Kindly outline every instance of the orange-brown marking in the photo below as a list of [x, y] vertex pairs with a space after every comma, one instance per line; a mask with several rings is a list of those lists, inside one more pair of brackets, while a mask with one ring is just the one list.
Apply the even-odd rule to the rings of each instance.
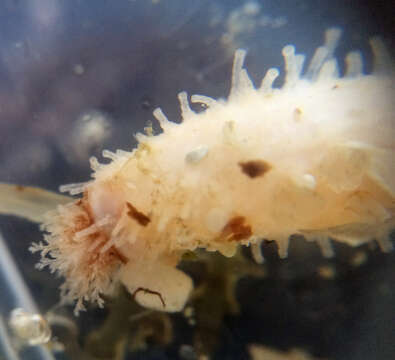
[[332, 88], [332, 90], [336, 90], [335, 89], [339, 88], [339, 85], [335, 84]]
[[[81, 250], [82, 254], [80, 262], [85, 266], [79, 271], [86, 272], [90, 275], [90, 273], [101, 273], [112, 272], [120, 262], [121, 263], [126, 264], [128, 260], [114, 245], [102, 253], [101, 250], [109, 240], [108, 235], [98, 227], [95, 232], [93, 232], [83, 237], [83, 239], [75, 239], [76, 233], [89, 227], [95, 222], [93, 212], [88, 200], [89, 193], [85, 191], [82, 197], [76, 200], [72, 206], [80, 208], [80, 211], [72, 208], [73, 213], [72, 222], [63, 225], [62, 233], [63, 243], [58, 247], [62, 248], [68, 246], [75, 246], [75, 243], [83, 242], [85, 250]], [[100, 242], [92, 249], [88, 250], [96, 241]]]
[[74, 218], [74, 226], [73, 230], [75, 233], [84, 229], [90, 226], [94, 223], [94, 221], [88, 200], [88, 196], [86, 192], [85, 192], [82, 198], [77, 200], [76, 199], [75, 205], [79, 207], [83, 210], [83, 214], [79, 215]]
[[263, 160], [249, 160], [251, 161], [239, 162], [239, 166], [241, 167], [242, 172], [251, 178], [254, 178], [262, 176], [266, 173], [271, 170], [272, 166], [267, 162]]
[[140, 288], [136, 289], [132, 295], [132, 297], [134, 300], [138, 292], [143, 291], [145, 293], [156, 295], [158, 296], [164, 308], [166, 307], [166, 305], [161, 294], [159, 292], [151, 290], [147, 288], [139, 287]]
[[122, 254], [113, 246], [109, 249], [109, 255], [117, 258], [124, 264], [126, 264], [128, 261], [128, 259]]
[[250, 237], [252, 234], [251, 226], [247, 224], [245, 224], [245, 218], [242, 216], [235, 216], [229, 220], [222, 230], [222, 231], [221, 235], [227, 239], [229, 241], [239, 241]]
[[16, 185], [15, 188], [16, 190], [21, 192], [25, 190], [25, 187], [21, 185]]
[[[92, 251], [87, 254], [87, 262], [89, 266], [96, 265], [98, 264], [103, 267], [120, 262], [124, 264], [128, 263], [128, 258], [121, 254], [115, 246], [111, 246], [109, 249], [102, 253], [101, 250], [108, 240], [106, 236], [101, 243]], [[96, 240], [98, 236], [90, 235], [92, 242]]]
[[93, 222], [91, 220], [87, 215], [88, 214], [82, 214], [84, 215], [79, 215], [74, 218], [74, 232], [76, 233], [84, 229], [89, 227]]
[[150, 218], [141, 212], [138, 211], [130, 202], [126, 202], [126, 204], [128, 208], [128, 216], [129, 216], [138, 222], [139, 224], [143, 226], [147, 226], [150, 221]]

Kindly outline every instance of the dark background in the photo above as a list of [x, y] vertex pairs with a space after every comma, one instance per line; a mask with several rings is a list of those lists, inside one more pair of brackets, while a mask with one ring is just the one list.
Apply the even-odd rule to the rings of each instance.
[[[343, 29], [343, 36], [336, 53], [341, 67], [345, 54], [352, 49], [360, 49], [364, 55], [366, 72], [371, 69], [371, 55], [368, 42], [369, 37], [379, 35], [385, 40], [390, 50], [394, 49], [394, 9], [391, 1], [294, 0], [254, 1], [260, 5], [260, 14], [241, 19], [245, 22], [244, 32], [229, 35], [228, 20], [233, 11], [241, 8], [247, 1], [226, 0], [214, 1], [161, 0], [157, 3], [146, 0], [127, 1], [87, 0], [34, 0], [30, 1], [0, 0], [0, 181], [38, 186], [57, 191], [58, 185], [88, 180], [90, 172], [87, 159], [92, 155], [100, 156], [102, 149], [129, 149], [135, 145], [134, 135], [153, 119], [152, 110], [159, 105], [171, 120], [180, 121], [176, 94], [182, 90], [216, 97], [226, 97], [229, 91], [232, 59], [235, 49], [242, 47], [248, 50], [246, 65], [251, 76], [257, 84], [270, 66], [282, 67], [281, 48], [288, 43], [295, 44], [297, 51], [307, 55], [307, 61], [323, 40], [324, 31], [333, 25]], [[268, 244], [267, 248], [269, 277], [264, 280], [243, 279], [239, 284], [238, 295], [243, 310], [240, 317], [227, 317], [224, 322], [222, 341], [216, 359], [247, 359], [245, 344], [256, 342], [286, 350], [293, 347], [305, 348], [317, 356], [350, 360], [391, 359], [395, 354], [394, 254], [383, 254], [376, 249], [366, 249], [369, 260], [359, 268], [349, 266], [354, 250], [340, 245], [336, 246], [337, 257], [331, 261], [324, 260], [313, 245], [306, 247], [306, 254], [294, 255], [291, 247], [289, 262], [280, 262]], [[0, 227], [43, 312], [56, 302], [58, 281], [47, 273], [32, 272], [35, 260], [26, 250], [31, 241], [37, 241], [41, 235], [35, 225], [11, 217], [1, 216]], [[103, 135], [97, 139], [83, 138], [80, 131], [84, 114], [104, 118]], [[129, 358], [176, 359], [177, 338], [173, 347], [150, 351]], [[336, 267], [337, 280], [321, 280], [314, 275], [317, 266], [328, 263]], [[84, 321], [94, 321], [95, 312], [85, 315]], [[262, 16], [268, 16], [270, 20], [259, 22]]]

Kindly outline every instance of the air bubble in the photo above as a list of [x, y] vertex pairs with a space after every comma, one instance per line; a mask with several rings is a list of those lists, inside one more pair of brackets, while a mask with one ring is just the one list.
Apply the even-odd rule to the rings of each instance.
[[22, 340], [26, 341], [29, 345], [38, 345], [47, 343], [51, 337], [51, 330], [48, 323], [45, 318], [41, 315], [36, 313], [30, 313], [21, 308], [17, 308], [11, 311], [9, 322], [9, 325], [16, 336]]

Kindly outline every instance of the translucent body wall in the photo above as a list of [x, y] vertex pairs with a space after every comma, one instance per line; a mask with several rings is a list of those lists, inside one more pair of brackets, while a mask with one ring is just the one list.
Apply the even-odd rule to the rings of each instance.
[[[43, 251], [42, 265], [48, 265], [62, 277], [35, 268], [40, 257], [27, 251], [32, 243], [41, 244], [44, 236], [35, 222], [42, 222], [41, 212], [70, 199], [46, 194], [46, 200], [26, 186], [0, 186], [0, 212], [22, 215], [29, 220], [8, 215], [0, 216], [1, 246], [1, 301], [0, 346], [7, 359], [92, 358], [235, 359], [274, 356], [278, 358], [383, 359], [391, 357], [392, 338], [394, 257], [390, 230], [393, 213], [392, 115], [390, 61], [394, 36], [389, 31], [391, 6], [360, 3], [349, 6], [340, 1], [301, 1], [290, 5], [290, 1], [161, 1], [78, 2], [31, 1], [27, 6], [9, 0], [0, 4], [0, 183], [25, 185], [55, 191], [63, 184], [82, 183], [86, 185], [61, 188], [75, 194], [85, 190], [83, 201], [76, 203], [77, 212], [64, 209], [44, 222], [49, 246], [35, 245], [32, 249]], [[276, 142], [276, 125], [255, 126], [269, 113], [253, 99], [242, 98], [254, 85], [275, 108], [277, 90], [299, 89], [281, 103], [277, 113], [286, 141]], [[121, 196], [90, 184], [90, 164], [98, 181], [107, 180], [109, 170], [120, 167], [119, 176], [131, 178]], [[88, 220], [75, 231], [62, 220], [88, 214]], [[259, 181], [268, 181], [272, 189], [281, 184], [283, 198], [272, 191], [258, 194]], [[372, 118], [371, 113], [378, 113], [377, 124], [361, 128], [355, 118]], [[59, 234], [72, 233], [71, 246], [59, 246]], [[110, 241], [91, 237], [101, 229], [115, 235]], [[331, 148], [324, 139], [339, 139], [354, 140]], [[300, 78], [321, 86], [309, 94]], [[320, 218], [321, 200], [335, 199]], [[173, 184], [170, 196], [158, 189], [157, 184]], [[306, 148], [304, 139], [314, 133], [318, 142]], [[348, 91], [347, 79], [361, 79], [361, 84]], [[188, 128], [176, 150], [170, 146], [180, 139], [177, 132]], [[102, 154], [114, 162], [106, 168], [90, 156], [103, 162]], [[319, 113], [326, 125], [315, 128], [314, 120]], [[329, 114], [337, 119], [354, 119], [350, 122], [338, 121], [334, 130]], [[143, 239], [150, 249], [132, 242], [131, 238]], [[364, 75], [373, 73], [381, 78], [379, 84]], [[289, 122], [307, 125], [294, 132]], [[308, 103], [309, 96], [319, 98], [320, 105]], [[75, 306], [88, 310], [74, 317]], [[198, 185], [215, 189], [206, 195]], [[358, 195], [348, 202], [350, 188]], [[342, 106], [331, 106], [334, 96]], [[151, 171], [155, 177], [138, 179]], [[337, 227], [352, 222], [361, 226]], [[221, 197], [221, 207], [211, 206]], [[269, 200], [274, 212], [263, 205]], [[88, 255], [99, 249], [94, 260]], [[184, 188], [194, 188], [186, 197]], [[390, 54], [382, 51], [384, 42]], [[128, 158], [139, 143], [139, 150]], [[201, 177], [199, 165], [206, 170]], [[320, 197], [310, 196], [316, 190]]]

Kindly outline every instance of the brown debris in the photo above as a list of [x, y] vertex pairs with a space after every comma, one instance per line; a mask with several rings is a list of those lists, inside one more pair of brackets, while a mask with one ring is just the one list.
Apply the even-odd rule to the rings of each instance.
[[154, 291], [147, 288], [140, 287], [136, 289], [132, 295], [132, 297], [134, 300], [138, 292], [142, 291], [145, 293], [146, 293], [158, 296], [162, 304], [163, 308], [167, 307], [162, 296], [160, 292]]
[[150, 221], [150, 218], [141, 212], [138, 211], [130, 202], [126, 202], [126, 204], [128, 208], [128, 216], [129, 216], [138, 222], [139, 224], [143, 226], [147, 226]]
[[75, 201], [75, 205], [80, 207], [83, 211], [84, 215], [77, 216], [74, 220], [74, 231], [75, 233], [84, 229], [90, 226], [94, 223], [94, 221], [91, 209], [88, 200], [88, 194], [89, 193], [85, 192], [82, 198]]
[[126, 257], [118, 251], [116, 247], [112, 246], [109, 250], [109, 255], [112, 256], [116, 257], [118, 259], [124, 264], [126, 264], [128, 262], [128, 258]]
[[241, 167], [242, 172], [251, 178], [254, 178], [262, 176], [270, 170], [271, 170], [272, 166], [267, 162], [263, 160], [252, 160], [244, 162], [239, 162], [239, 166]]
[[247, 224], [245, 224], [245, 218], [242, 216], [236, 216], [232, 218], [231, 218], [224, 227], [221, 235], [227, 239], [229, 241], [239, 241], [250, 237], [252, 234], [251, 226]]
[[[100, 249], [106, 244], [109, 239], [105, 234], [98, 229], [98, 231], [87, 236], [86, 241], [87, 239], [91, 245], [95, 241], [100, 237], [103, 238], [102, 242], [92, 251], [86, 254], [88, 258], [87, 263], [91, 266], [97, 262], [101, 260], [102, 265], [107, 264], [109, 265], [120, 261], [121, 263], [126, 264], [128, 259], [122, 254], [113, 246], [103, 253], [100, 252]], [[94, 220], [91, 208], [89, 204], [88, 197], [88, 192], [85, 192], [82, 198], [76, 200], [75, 205], [80, 207], [84, 211], [84, 215], [78, 215], [74, 220], [74, 227], [71, 231], [69, 235], [72, 239], [75, 233], [87, 228], [93, 224]]]

